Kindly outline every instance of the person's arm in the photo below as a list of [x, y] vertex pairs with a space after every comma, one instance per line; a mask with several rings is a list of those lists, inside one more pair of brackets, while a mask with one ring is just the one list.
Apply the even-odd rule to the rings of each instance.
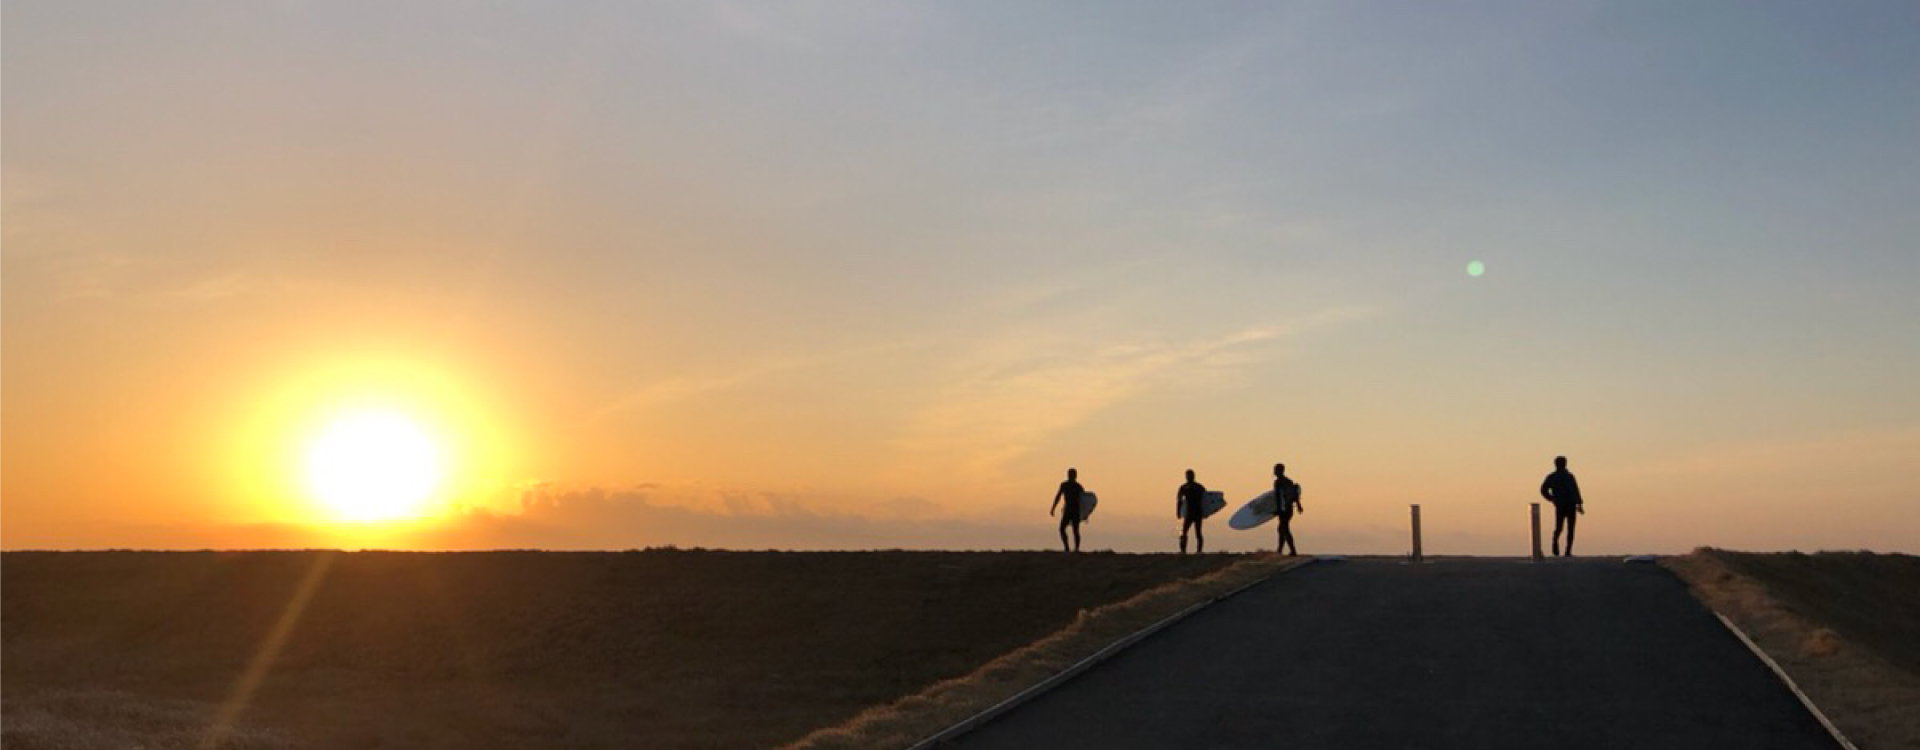
[[1293, 504], [1297, 512], [1304, 514], [1304, 505], [1302, 501], [1303, 493], [1301, 486], [1297, 482], [1292, 486]]
[[1064, 495], [1064, 485], [1059, 489], [1057, 490], [1051, 506], [1049, 512], [1050, 517], [1055, 515], [1061, 501]]
[[1554, 499], [1550, 491], [1552, 483], [1553, 475], [1550, 474], [1543, 482], [1540, 488], [1540, 496], [1550, 502]]
[[1568, 483], [1573, 495], [1576, 499], [1575, 504], [1576, 512], [1580, 514], [1584, 514], [1584, 496], [1580, 491], [1578, 487], [1577, 480], [1569, 474]]

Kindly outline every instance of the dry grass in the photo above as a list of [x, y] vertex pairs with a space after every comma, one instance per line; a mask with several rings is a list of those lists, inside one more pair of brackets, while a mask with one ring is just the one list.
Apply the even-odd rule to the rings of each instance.
[[[776, 746], [955, 677], [1072, 623], [1080, 613], [1172, 581], [1212, 573], [1241, 556], [901, 552], [795, 553], [654, 550], [622, 553], [150, 552], [6, 553], [0, 571], [4, 747], [9, 748], [189, 748], [202, 746], [233, 689], [283, 617], [295, 620], [231, 731], [215, 737], [220, 748], [760, 748]], [[295, 619], [288, 606], [309, 576], [318, 582]]]
[[[159, 700], [111, 690], [58, 690], [35, 693], [26, 697], [7, 696], [4, 728], [0, 730], [0, 745], [11, 750], [125, 750], [129, 748], [169, 750], [205, 747], [205, 728], [213, 717], [210, 705], [194, 701]], [[225, 734], [213, 747], [222, 750], [282, 750], [295, 747], [285, 732], [247, 728]]]
[[1920, 748], [1920, 639], [1920, 557], [1866, 553], [1754, 554], [1702, 548], [1689, 555], [1664, 559], [1662, 564], [1682, 577], [1701, 600], [1736, 623], [1785, 669], [1830, 719], [1860, 748]]
[[1120, 602], [1082, 611], [1071, 624], [1057, 632], [996, 659], [965, 676], [941, 682], [891, 704], [868, 709], [841, 726], [822, 729], [786, 746], [784, 750], [834, 750], [856, 748], [903, 748], [993, 706], [1075, 664], [1116, 641], [1191, 606], [1266, 577], [1298, 563], [1299, 559], [1265, 556], [1248, 559], [1203, 577], [1164, 584]]

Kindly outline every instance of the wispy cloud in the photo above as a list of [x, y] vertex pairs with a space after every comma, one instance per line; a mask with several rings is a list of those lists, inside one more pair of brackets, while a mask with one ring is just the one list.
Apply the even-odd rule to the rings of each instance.
[[995, 476], [1005, 463], [1027, 452], [1043, 440], [1075, 426], [1099, 412], [1141, 394], [1198, 375], [1212, 379], [1256, 364], [1274, 353], [1279, 342], [1306, 329], [1365, 315], [1365, 309], [1333, 309], [1290, 324], [1263, 324], [1234, 329], [1206, 339], [1183, 343], [1164, 340], [1094, 343], [1060, 350], [1057, 339], [1042, 336], [1027, 339], [1029, 344], [1002, 339], [986, 342], [979, 358], [963, 368], [963, 374], [940, 392], [936, 400], [917, 415], [902, 447], [919, 458], [914, 463], [985, 477]]
[[798, 371], [838, 362], [859, 361], [899, 348], [901, 342], [883, 342], [876, 344], [831, 351], [776, 357], [745, 365], [728, 372], [674, 376], [643, 383], [621, 394], [590, 415], [586, 424], [597, 424], [625, 413], [671, 404], [748, 385]]
[[798, 363], [773, 363], [753, 369], [720, 375], [671, 377], [643, 384], [621, 395], [589, 416], [586, 424], [597, 424], [623, 413], [667, 404], [709, 393], [726, 390], [786, 369], [797, 367]]
[[[1920, 424], [1899, 424], [1882, 427], [1855, 429], [1825, 434], [1766, 436], [1723, 442], [1623, 468], [1618, 472], [1622, 480], [1669, 486], [1699, 485], [1699, 491], [1716, 492], [1737, 491], [1752, 496], [1773, 496], [1798, 502], [1806, 496], [1816, 494], [1829, 498], [1837, 493], [1830, 486], [1836, 473], [1845, 475], [1854, 494], [1890, 496], [1910, 492], [1920, 472], [1914, 468], [1910, 457], [1920, 452]], [[1807, 466], [1823, 467], [1821, 472], [1808, 472]]]
[[232, 298], [245, 296], [263, 291], [268, 284], [252, 274], [245, 271], [234, 270], [203, 277], [161, 292], [162, 297], [192, 303], [209, 303]]

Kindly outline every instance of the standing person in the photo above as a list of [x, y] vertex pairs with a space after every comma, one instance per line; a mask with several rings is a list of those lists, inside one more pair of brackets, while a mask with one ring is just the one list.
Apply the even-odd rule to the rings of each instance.
[[1274, 467], [1274, 479], [1273, 486], [1278, 524], [1278, 543], [1276, 551], [1288, 550], [1288, 556], [1297, 556], [1297, 547], [1290, 529], [1290, 522], [1295, 509], [1304, 514], [1304, 507], [1301, 501], [1301, 486], [1285, 475], [1285, 465], [1277, 463]]
[[1178, 488], [1176, 498], [1176, 515], [1183, 520], [1179, 542], [1181, 554], [1185, 554], [1187, 546], [1188, 530], [1191, 529], [1196, 541], [1196, 553], [1204, 553], [1204, 539], [1202, 527], [1205, 512], [1206, 488], [1195, 480], [1195, 472], [1189, 468], [1185, 473], [1186, 482]]
[[1572, 555], [1577, 514], [1584, 514], [1583, 501], [1574, 475], [1567, 471], [1567, 457], [1558, 455], [1554, 461], [1556, 469], [1546, 477], [1540, 489], [1541, 496], [1551, 502], [1555, 509], [1555, 524], [1553, 534], [1553, 555], [1561, 555], [1559, 538], [1564, 524], [1566, 535], [1566, 556]]
[[[1065, 506], [1064, 513], [1060, 515], [1059, 532], [1064, 550], [1068, 552], [1078, 552], [1081, 539], [1080, 530], [1084, 489], [1077, 481], [1077, 470], [1070, 467], [1067, 471], [1067, 478], [1060, 485], [1050, 509], [1050, 516], [1060, 509], [1063, 499]], [[1072, 545], [1068, 546], [1067, 533], [1070, 524], [1072, 529]]]

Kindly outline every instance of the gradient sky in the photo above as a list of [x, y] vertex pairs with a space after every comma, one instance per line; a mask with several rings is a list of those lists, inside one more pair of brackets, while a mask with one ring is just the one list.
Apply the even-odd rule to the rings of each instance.
[[[1908, 3], [911, 3], [21, 2], [5, 4], [0, 543], [7, 547], [505, 546], [1042, 547], [1055, 543], [1045, 504], [1069, 464], [1103, 497], [1088, 546], [1171, 550], [1173, 491], [1186, 467], [1238, 502], [1284, 460], [1306, 491], [1297, 533], [1306, 551], [1403, 552], [1408, 503], [1422, 503], [1429, 553], [1524, 554], [1526, 507], [1555, 454], [1567, 454], [1588, 495], [1584, 552], [1680, 551], [1694, 547], [1920, 549], [1920, 6]], [[327, 528], [286, 469], [310, 425], [343, 403], [389, 403], [421, 415], [458, 455], [439, 519], [402, 528]], [[1272, 538], [1215, 526], [1214, 548], [1250, 549]]]

